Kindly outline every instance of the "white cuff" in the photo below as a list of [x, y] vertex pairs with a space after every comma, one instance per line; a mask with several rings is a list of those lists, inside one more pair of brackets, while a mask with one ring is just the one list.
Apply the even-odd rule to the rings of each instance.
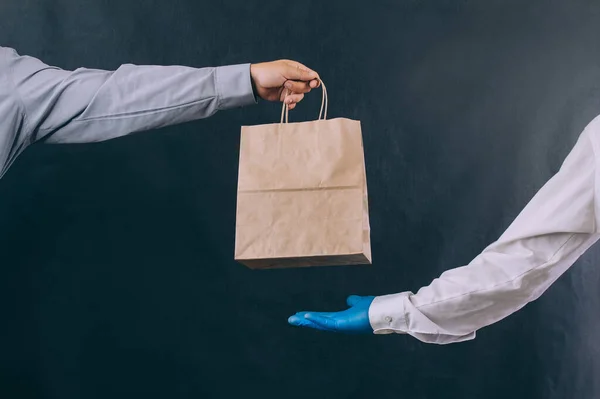
[[399, 293], [375, 297], [369, 308], [369, 320], [375, 334], [405, 333], [408, 329], [404, 303], [406, 297], [411, 293], [407, 292]]

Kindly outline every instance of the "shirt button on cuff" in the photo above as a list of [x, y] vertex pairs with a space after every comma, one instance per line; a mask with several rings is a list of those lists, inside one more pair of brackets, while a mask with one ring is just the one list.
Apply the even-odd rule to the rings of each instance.
[[388, 316], [386, 316], [385, 319], [386, 322], [391, 323], [392, 321], [392, 317]]

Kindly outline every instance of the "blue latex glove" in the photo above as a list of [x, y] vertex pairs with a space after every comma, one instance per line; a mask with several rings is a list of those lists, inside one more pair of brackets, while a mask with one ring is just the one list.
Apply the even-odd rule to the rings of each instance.
[[292, 316], [288, 320], [289, 324], [296, 326], [308, 327], [321, 330], [327, 331], [349, 333], [374, 333], [369, 321], [368, 310], [375, 296], [360, 296], [352, 295], [347, 298], [347, 305], [351, 307], [347, 310], [336, 312], [312, 312], [314, 311], [299, 312]]

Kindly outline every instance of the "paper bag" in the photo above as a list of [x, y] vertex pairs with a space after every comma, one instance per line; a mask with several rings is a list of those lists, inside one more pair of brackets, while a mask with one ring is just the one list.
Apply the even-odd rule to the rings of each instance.
[[236, 218], [235, 260], [253, 269], [371, 264], [371, 255], [366, 176], [361, 126], [359, 121], [342, 118], [327, 119], [327, 91], [321, 81], [323, 96], [319, 118], [315, 121], [288, 123], [288, 105], [283, 105], [280, 123], [241, 127], [241, 133]]

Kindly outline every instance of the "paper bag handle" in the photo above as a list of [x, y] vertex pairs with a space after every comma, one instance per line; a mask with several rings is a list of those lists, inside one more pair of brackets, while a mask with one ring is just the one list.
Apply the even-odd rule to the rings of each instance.
[[[321, 118], [322, 113], [323, 115], [323, 120], [326, 120], [328, 102], [327, 91], [325, 86], [322, 80], [320, 80], [321, 85], [322, 89], [322, 102], [320, 111], [318, 119], [319, 121]], [[288, 117], [289, 109], [288, 105], [284, 101], [282, 108], [281, 118], [280, 123], [283, 123], [284, 119], [284, 113], [285, 115], [285, 123], [288, 123]], [[289, 95], [289, 89], [288, 92]], [[323, 112], [324, 109], [324, 114]]]

